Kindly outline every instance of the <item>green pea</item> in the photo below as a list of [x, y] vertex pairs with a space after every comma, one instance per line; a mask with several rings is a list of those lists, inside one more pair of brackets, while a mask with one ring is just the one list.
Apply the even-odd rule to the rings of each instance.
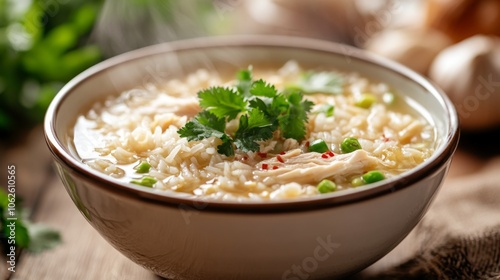
[[357, 177], [353, 179], [352, 178], [351, 185], [354, 187], [358, 187], [364, 185], [365, 183], [362, 178], [363, 177]]
[[362, 148], [359, 142], [356, 138], [352, 137], [347, 137], [349, 138], [345, 138], [341, 144], [340, 148], [343, 153], [350, 153], [354, 151]]
[[136, 173], [148, 173], [151, 167], [151, 166], [148, 162], [144, 162], [144, 161], [140, 163], [140, 164], [133, 168], [136, 170]]
[[309, 151], [314, 152], [323, 153], [328, 151], [329, 150], [328, 146], [325, 141], [321, 139], [317, 139], [310, 143], [309, 150]]
[[136, 180], [132, 180], [130, 181], [131, 183], [147, 187], [153, 187], [153, 186], [157, 181], [157, 180], [151, 177], [146, 176], [142, 178], [141, 179], [140, 181]]
[[323, 179], [317, 186], [317, 189], [319, 193], [327, 193], [334, 192], [337, 188], [336, 184], [333, 182], [327, 179]]
[[379, 171], [375, 170], [371, 171], [370, 171], [362, 175], [363, 181], [368, 184], [380, 181], [385, 179], [385, 178], [384, 174]]
[[372, 94], [363, 94], [355, 103], [355, 105], [361, 108], [368, 109], [377, 101], [376, 97]]

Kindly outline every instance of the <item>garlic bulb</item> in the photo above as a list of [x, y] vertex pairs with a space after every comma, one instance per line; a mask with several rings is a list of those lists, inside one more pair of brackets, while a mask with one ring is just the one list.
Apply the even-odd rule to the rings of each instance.
[[386, 30], [379, 33], [370, 39], [366, 44], [365, 49], [381, 55], [399, 62], [409, 67], [418, 72], [426, 74], [435, 56], [442, 50], [453, 43], [448, 37], [439, 31], [433, 30], [427, 30], [412, 28], [401, 28], [403, 29]]
[[436, 58], [430, 68], [429, 76], [433, 80], [445, 91], [456, 106], [461, 122], [462, 128], [469, 130], [477, 130], [494, 127], [500, 124], [500, 37], [490, 37], [482, 35], [477, 35], [452, 46], [442, 51]]
[[471, 36], [478, 34], [500, 35], [500, 1], [496, 0], [428, 0], [426, 19], [426, 26], [440, 30], [444, 32], [456, 42], [458, 42]]

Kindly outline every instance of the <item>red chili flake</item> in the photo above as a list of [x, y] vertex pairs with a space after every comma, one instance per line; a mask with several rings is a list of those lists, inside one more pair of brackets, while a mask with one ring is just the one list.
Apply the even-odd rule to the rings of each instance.
[[325, 153], [324, 152], [321, 156], [322, 158], [327, 159], [328, 157], [329, 156]]
[[272, 169], [274, 170], [278, 169], [278, 166], [274, 165]]
[[328, 151], [327, 154], [328, 156], [333, 157], [334, 155], [335, 154], [331, 151]]
[[384, 133], [382, 136], [384, 142], [388, 142], [390, 139], [387, 137], [386, 136]]
[[248, 160], [248, 156], [244, 156], [243, 159], [244, 160]]
[[284, 151], [280, 152], [280, 155], [285, 155], [286, 153], [287, 152]]
[[283, 158], [279, 155], [278, 154], [277, 159], [278, 161], [282, 163], [284, 163], [284, 162]]
[[262, 169], [267, 170], [268, 168], [268, 164], [262, 164]]
[[267, 153], [259, 152], [257, 152], [258, 156], [263, 157], [261, 158], [266, 158], [267, 157]]
[[309, 148], [308, 147], [310, 146], [310, 142], [308, 140], [305, 144], [305, 147]]

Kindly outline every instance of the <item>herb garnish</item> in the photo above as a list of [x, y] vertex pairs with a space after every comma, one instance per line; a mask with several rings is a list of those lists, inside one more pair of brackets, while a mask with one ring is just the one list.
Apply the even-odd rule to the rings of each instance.
[[[237, 73], [237, 83], [235, 88], [213, 87], [199, 91], [198, 96], [202, 110], [194, 119], [178, 130], [179, 135], [186, 138], [190, 141], [196, 141], [215, 136], [223, 141], [217, 148], [218, 152], [227, 156], [234, 156], [236, 147], [244, 152], [259, 151], [259, 141], [271, 139], [275, 131], [279, 129], [281, 137], [301, 140], [305, 137], [306, 131], [307, 115], [314, 104], [310, 101], [304, 100], [302, 92], [296, 89], [288, 90], [284, 92], [278, 92], [274, 86], [261, 79], [256, 81], [252, 79], [251, 67], [247, 70], [242, 70]], [[226, 123], [238, 118], [239, 125], [235, 133], [231, 134], [226, 132]]]
[[0, 246], [4, 250], [11, 249], [12, 247], [21, 249], [22, 248], [28, 249], [29, 251], [37, 253], [54, 247], [61, 243], [61, 237], [59, 232], [43, 224], [36, 223], [36, 224], [29, 221], [25, 212], [19, 203], [20, 199], [15, 200], [15, 208], [17, 212], [16, 219], [12, 221], [12, 216], [9, 211], [9, 204], [13, 201], [11, 196], [2, 189], [0, 189]]
[[317, 92], [332, 94], [342, 94], [344, 89], [344, 81], [342, 77], [338, 74], [334, 72], [321, 72], [309, 71], [302, 76], [297, 86], [297, 87], [301, 89], [306, 93], [319, 93]]

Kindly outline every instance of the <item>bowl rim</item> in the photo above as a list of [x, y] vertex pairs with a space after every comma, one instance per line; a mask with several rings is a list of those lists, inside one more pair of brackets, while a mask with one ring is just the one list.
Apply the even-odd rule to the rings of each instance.
[[[94, 181], [95, 185], [117, 194], [162, 205], [179, 207], [183, 205], [198, 210], [268, 212], [295, 211], [302, 211], [348, 204], [370, 199], [406, 188], [432, 174], [450, 160], [457, 147], [459, 139], [459, 122], [457, 113], [452, 103], [443, 91], [427, 78], [400, 64], [367, 52], [357, 48], [333, 42], [301, 37], [269, 35], [232, 35], [224, 36], [205, 37], [162, 43], [127, 52], [100, 62], [76, 76], [59, 91], [49, 106], [44, 119], [44, 130], [45, 140], [55, 160], [61, 164], [69, 167], [71, 171], [89, 180]], [[430, 158], [416, 167], [396, 177], [376, 183], [350, 190], [318, 196], [268, 201], [227, 201], [195, 196], [186, 194], [152, 189], [120, 182], [85, 165], [64, 148], [64, 144], [57, 136], [55, 126], [59, 109], [64, 100], [76, 87], [104, 71], [136, 60], [158, 55], [186, 51], [220, 48], [221, 47], [245, 48], [251, 47], [286, 48], [343, 55], [348, 59], [354, 59], [380, 67], [415, 83], [429, 92], [444, 109], [449, 132], [444, 142], [438, 147]]]

